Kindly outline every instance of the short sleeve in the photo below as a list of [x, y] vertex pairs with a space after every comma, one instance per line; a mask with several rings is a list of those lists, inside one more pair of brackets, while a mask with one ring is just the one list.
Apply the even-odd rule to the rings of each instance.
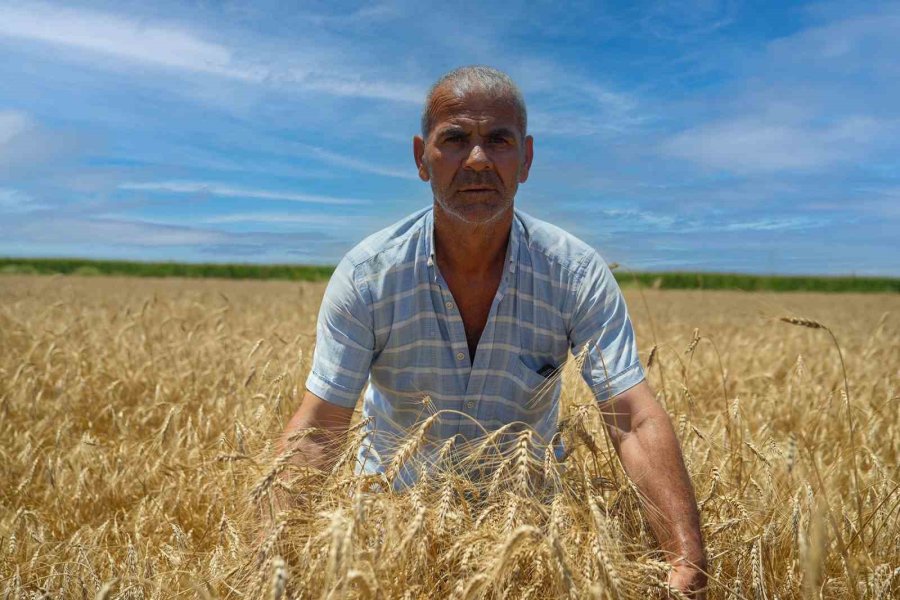
[[319, 311], [316, 332], [316, 342], [311, 370], [306, 382], [307, 389], [327, 402], [347, 408], [354, 408], [367, 380], [374, 352], [374, 338], [371, 311], [364, 297], [365, 291], [355, 279], [353, 265], [345, 258], [338, 265], [329, 282]]
[[605, 401], [640, 383], [644, 378], [644, 372], [640, 362], [634, 332], [621, 291], [612, 273], [600, 255], [592, 250], [582, 263], [581, 278], [578, 282], [569, 329], [570, 346], [576, 359], [583, 358], [582, 375], [598, 401]]

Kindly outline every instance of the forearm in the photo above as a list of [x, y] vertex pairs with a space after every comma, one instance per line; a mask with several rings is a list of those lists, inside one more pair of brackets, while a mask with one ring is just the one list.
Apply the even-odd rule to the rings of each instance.
[[341, 443], [344, 439], [354, 410], [329, 404], [311, 393], [307, 392], [301, 405], [289, 421], [279, 442], [279, 452], [282, 456], [287, 453], [293, 454], [291, 460], [295, 465], [312, 467], [321, 470], [328, 470], [334, 465]]
[[676, 562], [680, 559], [704, 569], [706, 565], [697, 505], [692, 485], [683, 461], [681, 449], [668, 416], [662, 408], [657, 405], [658, 410], [650, 409], [633, 421], [633, 429], [614, 438], [623, 466], [644, 497], [646, 515], [663, 550], [671, 562]]
[[290, 462], [296, 466], [309, 467], [319, 470], [328, 470], [333, 466], [336, 456], [336, 434], [318, 426], [298, 412], [292, 417], [279, 441], [279, 455], [291, 454]]
[[273, 510], [263, 512], [262, 516], [271, 516], [276, 512], [291, 506], [292, 502], [290, 488], [287, 484], [298, 471], [294, 466], [306, 471], [306, 475], [316, 477], [316, 472], [328, 471], [335, 465], [352, 416], [353, 410], [332, 405], [307, 391], [300, 406], [289, 421], [278, 442], [277, 450], [280, 461], [288, 461], [278, 474], [283, 485], [274, 490], [271, 507]]

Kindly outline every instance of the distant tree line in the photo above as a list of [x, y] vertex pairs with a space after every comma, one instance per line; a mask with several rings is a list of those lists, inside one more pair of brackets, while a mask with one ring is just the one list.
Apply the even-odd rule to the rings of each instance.
[[[298, 281], [327, 281], [333, 271], [333, 266], [278, 264], [234, 264], [157, 262], [40, 258], [0, 258], [0, 274], [58, 274], [82, 276], [110, 275], [144, 277], [172, 277], [240, 279], [274, 279]], [[795, 276], [702, 272], [633, 272], [615, 268], [616, 280], [626, 287], [637, 285], [659, 289], [730, 289], [750, 291], [880, 292], [900, 292], [900, 278], [844, 276]]]

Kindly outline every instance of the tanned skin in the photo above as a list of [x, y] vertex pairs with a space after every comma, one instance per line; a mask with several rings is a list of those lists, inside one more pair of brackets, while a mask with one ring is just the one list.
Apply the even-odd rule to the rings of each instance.
[[[413, 140], [414, 157], [421, 180], [431, 183], [434, 200], [435, 253], [438, 266], [456, 302], [465, 326], [470, 355], [473, 359], [503, 272], [505, 256], [514, 213], [512, 204], [519, 184], [527, 180], [533, 157], [533, 138], [522, 133], [515, 105], [507, 99], [493, 97], [473, 89], [461, 97], [448, 88], [440, 88], [433, 93], [430, 111], [432, 126], [427, 139], [417, 136]], [[696, 598], [704, 598], [706, 562], [696, 501], [671, 421], [645, 381], [601, 405], [610, 438], [627, 474], [635, 482], [647, 505], [646, 515], [661, 546], [673, 568], [668, 581], [672, 587]], [[326, 469], [334, 462], [334, 441], [347, 431], [354, 410], [334, 406], [307, 391], [299, 409], [288, 424], [281, 441], [283, 451], [298, 449], [297, 462]], [[311, 426], [324, 431], [294, 443], [289, 441], [292, 433]]]
[[643, 381], [600, 406], [609, 436], [626, 472], [641, 493], [645, 507], [644, 512], [667, 559], [674, 567], [668, 580], [670, 586], [696, 598], [705, 598], [707, 564], [694, 491], [683, 461], [681, 449], [668, 414], [655, 398], [648, 383]]
[[455, 300], [465, 327], [470, 359], [474, 360], [477, 346], [503, 273], [508, 241], [514, 214], [513, 201], [519, 184], [527, 180], [533, 156], [533, 138], [522, 135], [515, 105], [505, 99], [472, 92], [461, 98], [449, 90], [440, 88], [433, 93], [431, 106], [432, 126], [427, 142], [417, 135], [414, 139], [413, 150], [420, 179], [431, 183], [434, 200], [435, 253], [438, 266]]

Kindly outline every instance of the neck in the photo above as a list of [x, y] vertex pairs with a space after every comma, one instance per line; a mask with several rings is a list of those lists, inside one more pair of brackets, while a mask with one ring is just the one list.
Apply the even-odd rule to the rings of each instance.
[[434, 208], [434, 235], [435, 251], [439, 265], [461, 275], [472, 276], [482, 276], [494, 272], [505, 259], [514, 214], [512, 206], [496, 218], [487, 223], [472, 223], [466, 222], [444, 212], [436, 202]]

